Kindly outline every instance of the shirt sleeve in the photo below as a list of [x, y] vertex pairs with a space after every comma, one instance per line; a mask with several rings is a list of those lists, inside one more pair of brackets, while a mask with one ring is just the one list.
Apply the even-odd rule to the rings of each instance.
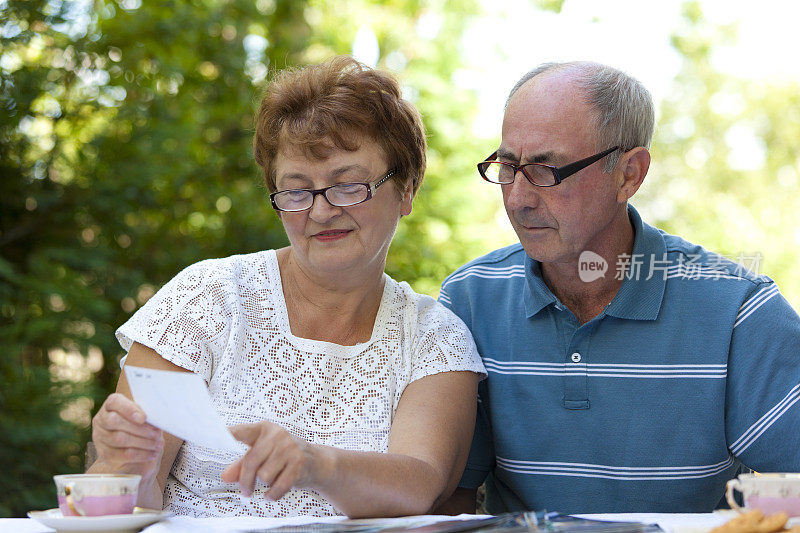
[[417, 302], [417, 332], [414, 344], [414, 363], [410, 383], [425, 376], [448, 371], [470, 371], [481, 374], [482, 378], [486, 378], [486, 372], [471, 334], [461, 319], [445, 307], [429, 297], [420, 297]]
[[215, 340], [227, 338], [231, 312], [225, 304], [226, 292], [224, 280], [211, 261], [203, 261], [185, 269], [163, 287], [125, 323], [115, 333], [120, 344], [127, 352], [135, 341], [156, 351], [163, 358], [181, 367], [201, 375], [207, 383], [211, 380], [214, 368]]
[[728, 389], [726, 395], [726, 429], [728, 446], [732, 454], [749, 468], [762, 472], [800, 472], [800, 387], [800, 318], [781, 294], [776, 284], [770, 280], [757, 285], [741, 306], [733, 327], [728, 367]]

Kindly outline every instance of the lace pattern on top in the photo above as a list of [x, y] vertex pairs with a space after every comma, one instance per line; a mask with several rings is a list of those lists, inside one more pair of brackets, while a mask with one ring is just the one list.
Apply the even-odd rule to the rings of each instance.
[[[393, 416], [405, 386], [417, 379], [440, 372], [462, 370], [486, 374], [471, 336], [462, 321], [430, 297], [414, 293], [406, 282], [398, 283], [385, 274], [385, 288], [370, 341], [350, 346], [295, 337], [290, 331], [276, 254], [272, 250], [199, 262], [174, 277], [115, 333], [126, 352], [135, 341], [149, 347], [171, 362], [201, 375], [207, 383], [214, 405], [227, 425], [272, 421], [306, 441], [352, 450], [386, 452]], [[243, 498], [236, 484], [223, 483], [219, 475], [237, 455], [184, 442], [177, 456], [165, 487], [165, 508], [178, 514], [200, 516], [241, 515], [265, 516], [332, 515], [339, 512], [315, 491], [293, 489], [275, 503], [262, 497], [268, 487], [258, 481], [252, 499]]]

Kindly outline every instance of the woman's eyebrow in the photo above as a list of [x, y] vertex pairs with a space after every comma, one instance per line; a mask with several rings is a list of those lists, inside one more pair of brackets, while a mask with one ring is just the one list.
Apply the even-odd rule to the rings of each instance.
[[278, 176], [275, 181], [276, 187], [278, 187], [278, 182], [282, 183], [279, 188], [282, 190], [295, 189], [301, 189], [308, 188], [311, 181], [309, 177], [299, 172], [291, 172], [284, 175]]
[[330, 172], [331, 177], [338, 177], [344, 174], [354, 170], [368, 172], [367, 168], [359, 164], [352, 164], [350, 165], [346, 165], [335, 169]]
[[[313, 181], [308, 175], [298, 171], [293, 171], [280, 176], [275, 181], [290, 182], [284, 185], [284, 189], [289, 189], [308, 188], [310, 183]], [[369, 169], [359, 164], [351, 164], [335, 168], [328, 173], [329, 179], [335, 179], [351, 171], [362, 171], [367, 174]]]
[[292, 173], [285, 174], [281, 176], [279, 176], [280, 178], [285, 180], [289, 179], [300, 180], [308, 179], [309, 178], [305, 175], [299, 172], [290, 172]]

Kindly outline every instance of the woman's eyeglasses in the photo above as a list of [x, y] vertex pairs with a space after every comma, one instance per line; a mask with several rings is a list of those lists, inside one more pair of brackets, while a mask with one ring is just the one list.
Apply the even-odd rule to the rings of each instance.
[[377, 188], [395, 174], [397, 170], [393, 169], [373, 183], [362, 183], [358, 182], [342, 183], [319, 189], [291, 189], [270, 193], [270, 200], [273, 208], [277, 211], [298, 212], [311, 208], [317, 195], [322, 195], [332, 206], [345, 207], [356, 205], [371, 199]]

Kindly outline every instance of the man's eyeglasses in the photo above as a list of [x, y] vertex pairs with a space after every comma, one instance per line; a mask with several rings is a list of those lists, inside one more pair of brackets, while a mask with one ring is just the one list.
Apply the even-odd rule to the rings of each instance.
[[274, 192], [270, 194], [270, 200], [273, 208], [277, 211], [297, 212], [311, 208], [316, 196], [321, 194], [332, 206], [341, 207], [346, 207], [365, 202], [372, 198], [377, 188], [397, 172], [394, 168], [377, 181], [370, 183], [362, 183], [358, 182], [342, 183], [319, 189], [292, 189]]
[[596, 162], [620, 148], [616, 146], [609, 149], [581, 160], [559, 167], [538, 163], [530, 163], [519, 165], [494, 160], [498, 152], [493, 153], [484, 161], [476, 165], [482, 178], [489, 182], [497, 184], [510, 184], [514, 182], [517, 172], [521, 171], [528, 181], [534, 185], [541, 187], [553, 187], [568, 177]]

